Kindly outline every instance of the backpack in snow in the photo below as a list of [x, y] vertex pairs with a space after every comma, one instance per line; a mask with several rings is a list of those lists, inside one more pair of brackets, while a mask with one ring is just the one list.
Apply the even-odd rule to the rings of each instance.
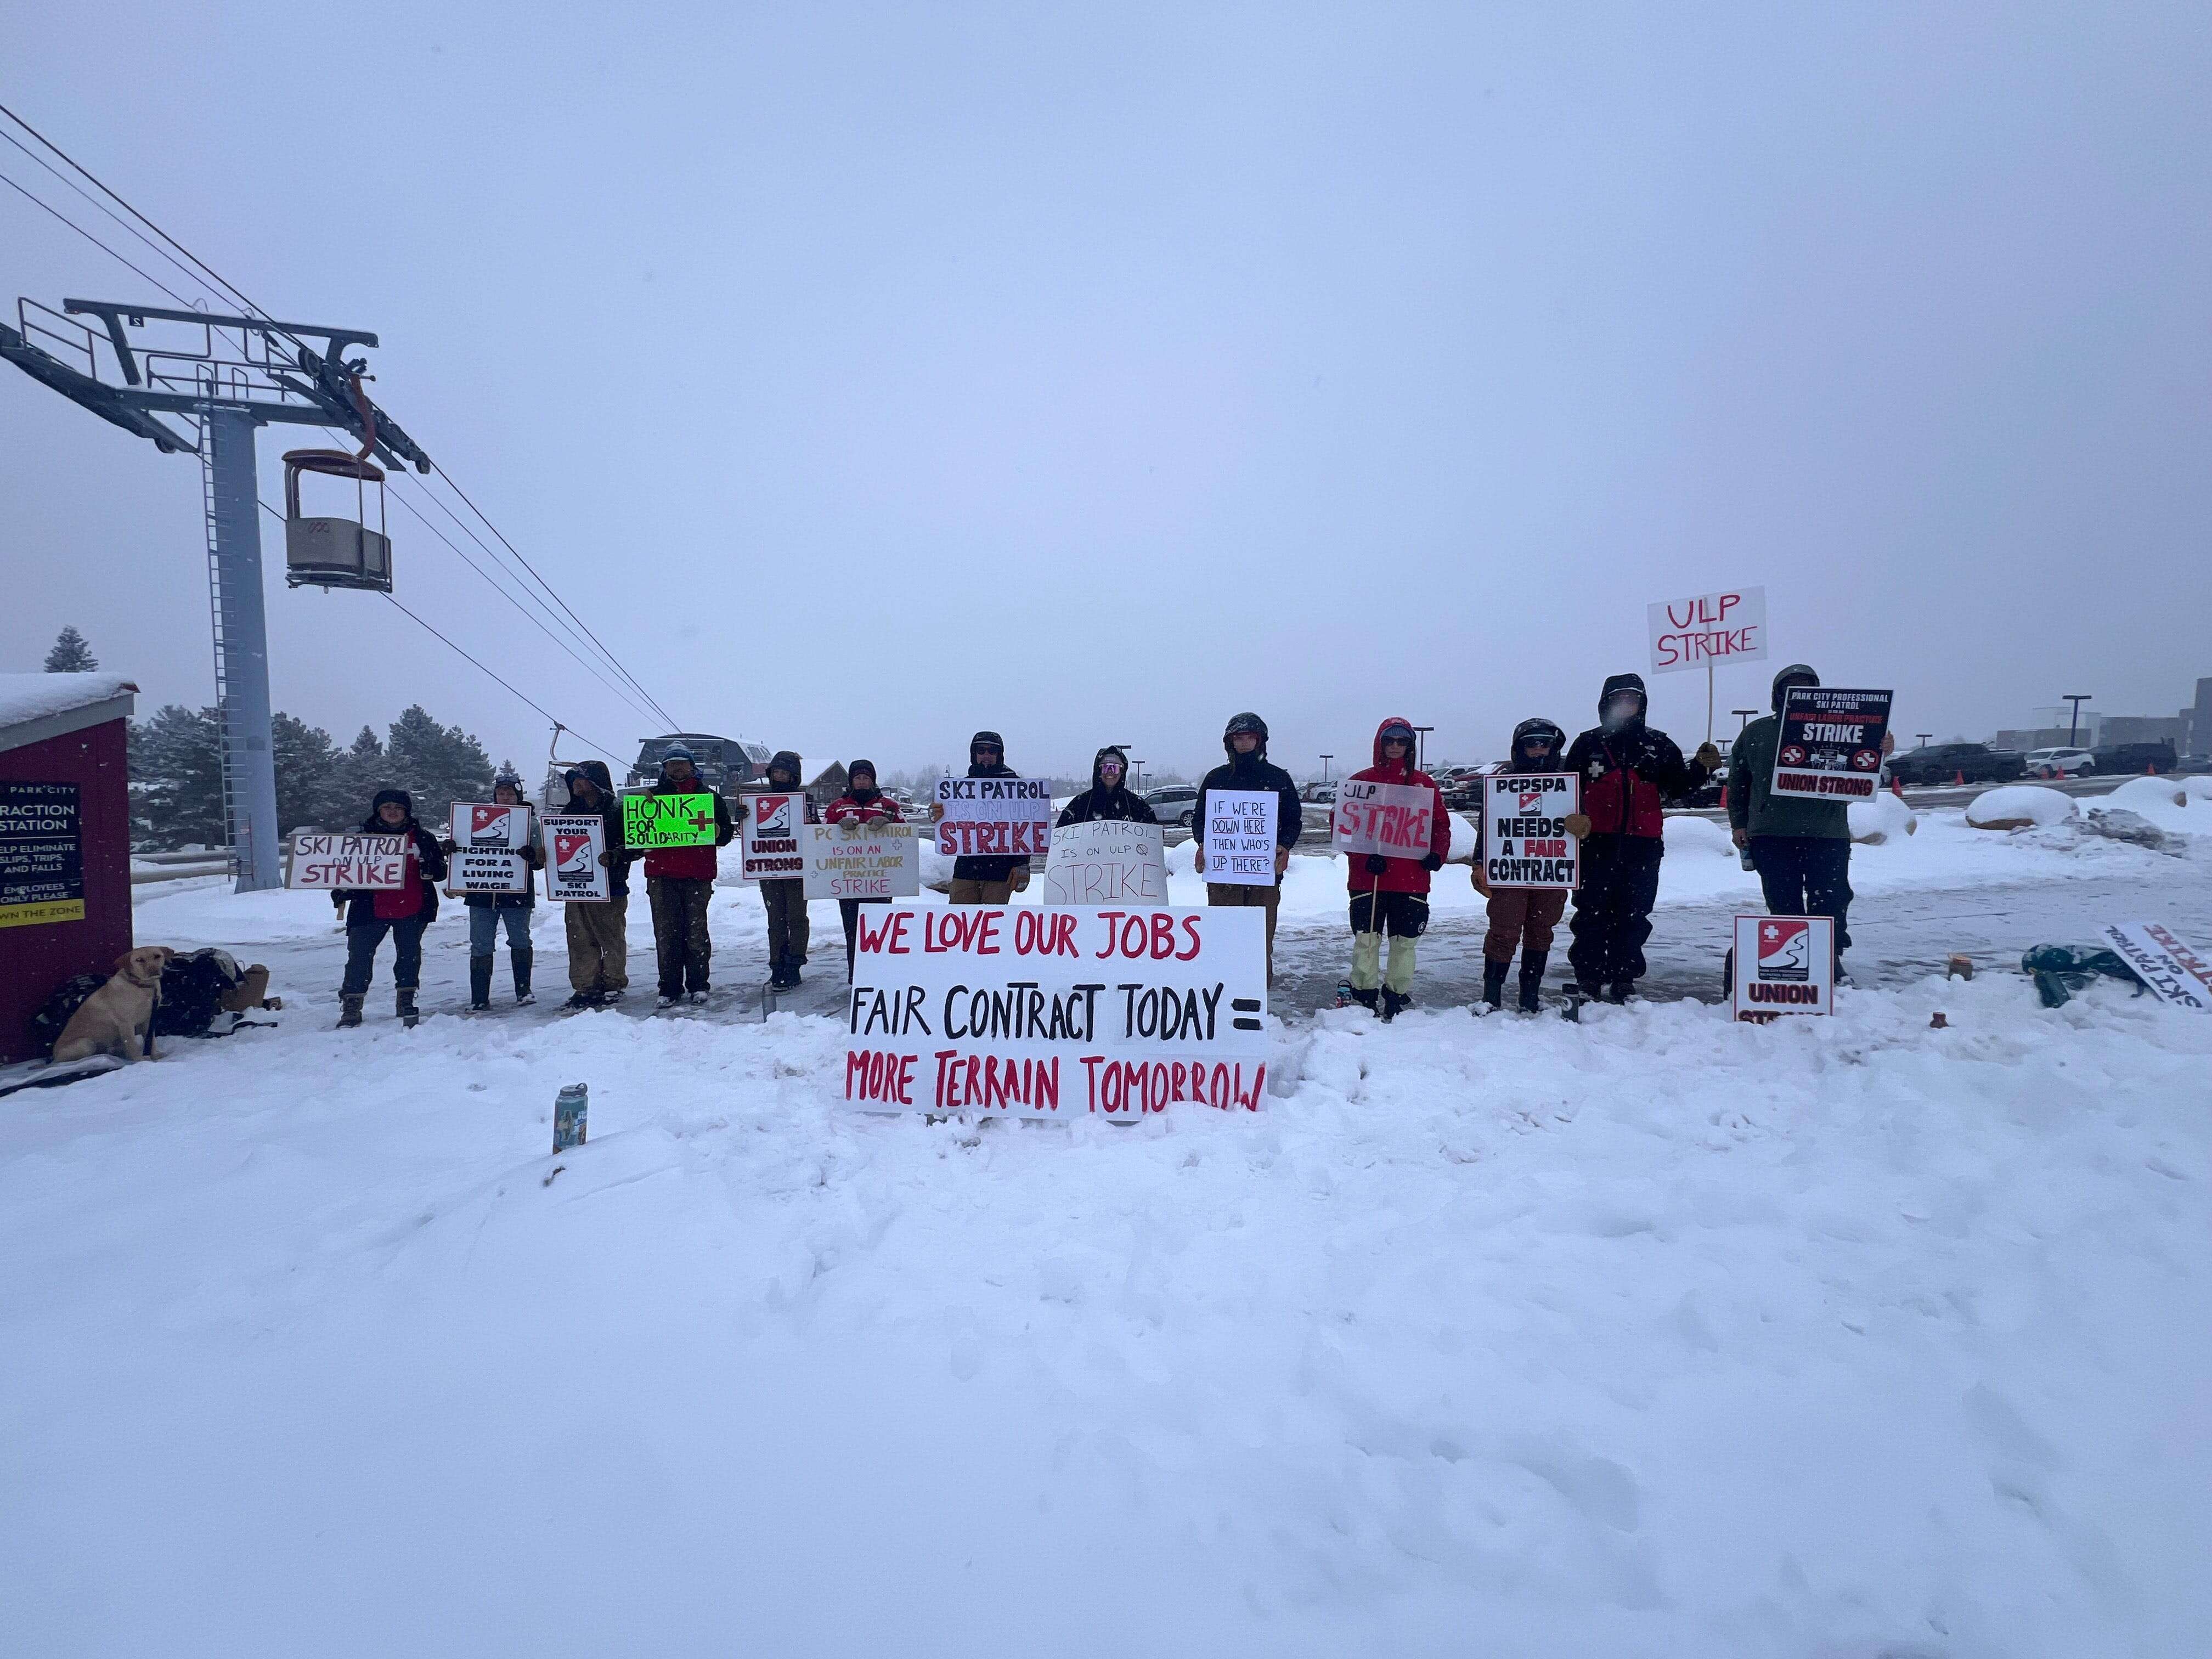
[[85, 973], [74, 975], [56, 989], [30, 1022], [32, 1034], [49, 1059], [70, 1019], [82, 1005], [109, 980], [109, 974]]
[[198, 1037], [216, 1034], [227, 1035], [234, 1021], [227, 1022], [222, 1033], [210, 1033], [226, 995], [245, 978], [229, 953], [210, 947], [173, 957], [162, 975], [160, 1000], [155, 1011], [153, 1028], [159, 1036]]

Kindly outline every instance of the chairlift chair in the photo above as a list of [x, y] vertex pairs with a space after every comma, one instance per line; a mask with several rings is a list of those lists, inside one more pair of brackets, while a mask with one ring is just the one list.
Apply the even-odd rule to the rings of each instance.
[[[385, 471], [362, 456], [337, 450], [297, 450], [283, 454], [285, 477], [287, 581], [290, 587], [312, 585], [391, 593], [392, 588], [390, 540], [385, 532]], [[301, 506], [300, 478], [310, 472], [356, 482], [356, 518], [302, 515]], [[372, 483], [377, 492], [376, 528], [368, 527], [367, 491]]]

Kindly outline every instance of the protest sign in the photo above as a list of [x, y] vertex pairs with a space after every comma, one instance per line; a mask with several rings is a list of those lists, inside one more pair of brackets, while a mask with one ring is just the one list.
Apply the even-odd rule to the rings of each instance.
[[1773, 795], [1853, 801], [1871, 799], [1879, 787], [1879, 774], [1893, 697], [1892, 691], [1791, 685], [1785, 693], [1771, 787]]
[[1145, 908], [899, 906], [860, 908], [847, 1014], [849, 1029], [842, 1098], [859, 1109], [1052, 1117], [1136, 1118], [1181, 1101], [1250, 1110], [1260, 1109], [1267, 1071], [1265, 914], [1256, 908]]
[[294, 835], [292, 857], [287, 880], [289, 889], [401, 890], [407, 882], [409, 835], [330, 834], [301, 832]]
[[1782, 1014], [1832, 1014], [1835, 921], [1828, 917], [1738, 915], [1735, 919], [1732, 984], [1734, 1015], [1738, 1019], [1764, 1020]]
[[1276, 836], [1279, 797], [1273, 791], [1208, 790], [1205, 793], [1206, 818], [1204, 826], [1205, 879], [1216, 884], [1276, 885]]
[[805, 898], [881, 899], [915, 896], [921, 891], [920, 845], [914, 825], [900, 823], [861, 823], [854, 819], [835, 824], [799, 825], [798, 836], [804, 860]]
[[945, 856], [1026, 856], [1048, 854], [1053, 816], [1050, 787], [1046, 779], [984, 778], [940, 778], [935, 799], [944, 815], [936, 826], [937, 850]]
[[459, 848], [520, 849], [529, 845], [532, 809], [526, 805], [454, 802], [450, 810], [450, 839]]
[[604, 820], [597, 815], [550, 815], [543, 819], [547, 898], [558, 902], [605, 902], [611, 898], [610, 870], [599, 861], [605, 852]]
[[1059, 826], [1053, 830], [1042, 902], [1051, 906], [1164, 905], [1169, 903], [1164, 860], [1164, 830], [1158, 824], [1123, 821], [1093, 821]]
[[743, 880], [804, 878], [805, 861], [799, 839], [799, 831], [806, 827], [806, 798], [802, 792], [772, 792], [747, 796], [749, 815], [741, 831], [740, 876]]
[[1482, 849], [1485, 880], [1492, 889], [1574, 890], [1579, 886], [1581, 842], [1566, 832], [1564, 818], [1579, 811], [1580, 777], [1571, 773], [1492, 775], [1485, 780]]
[[529, 868], [520, 854], [500, 849], [458, 847], [449, 856], [445, 890], [448, 895], [526, 893], [532, 890]]
[[714, 797], [702, 792], [675, 795], [635, 794], [623, 797], [625, 845], [630, 848], [652, 849], [715, 845], [717, 831]]
[[1338, 798], [1332, 817], [1332, 850], [1348, 854], [1421, 859], [1431, 854], [1438, 795], [1429, 787], [1349, 778], [1338, 785]]
[[1763, 660], [1767, 657], [1766, 604], [1763, 587], [1750, 587], [1653, 604], [1647, 606], [1652, 672], [1657, 673], [1716, 665]]
[[2163, 1001], [2203, 1012], [2212, 1012], [2212, 962], [2179, 940], [2169, 929], [2159, 924], [2110, 925], [2100, 930], [2103, 938], [2151, 991]]

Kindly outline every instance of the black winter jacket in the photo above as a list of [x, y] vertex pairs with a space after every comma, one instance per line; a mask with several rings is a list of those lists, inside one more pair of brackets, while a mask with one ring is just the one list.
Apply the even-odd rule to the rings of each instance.
[[1104, 786], [1102, 769], [1103, 761], [1110, 757], [1121, 760], [1124, 777], [1127, 776], [1127, 757], [1118, 747], [1109, 746], [1098, 751], [1094, 760], [1091, 789], [1072, 799], [1055, 821], [1060, 825], [1097, 821], [1126, 821], [1156, 824], [1158, 819], [1150, 804], [1130, 791], [1124, 784], [1116, 784], [1110, 791]]
[[1244, 792], [1273, 790], [1279, 797], [1275, 839], [1279, 849], [1294, 846], [1303, 832], [1303, 818], [1297, 787], [1288, 773], [1267, 760], [1264, 744], [1249, 756], [1237, 757], [1224, 738], [1224, 748], [1229, 750], [1230, 761], [1209, 772], [1200, 787], [1193, 807], [1193, 831], [1202, 847], [1206, 830], [1207, 795], [1216, 790]]
[[[1017, 868], [1030, 869], [1032, 861], [1026, 856], [957, 856], [954, 862], [954, 879], [994, 883], [1007, 881]], [[1003, 763], [987, 766], [972, 763], [965, 771], [968, 777], [1016, 778], [1021, 775]]]

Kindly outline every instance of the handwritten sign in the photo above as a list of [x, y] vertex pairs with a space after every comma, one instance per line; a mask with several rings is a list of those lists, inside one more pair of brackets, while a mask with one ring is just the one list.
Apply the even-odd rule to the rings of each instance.
[[1540, 889], [1572, 890], [1579, 886], [1580, 842], [1566, 832], [1564, 818], [1579, 811], [1580, 777], [1572, 772], [1493, 775], [1484, 780], [1483, 854], [1485, 880], [1496, 890]]
[[749, 815], [743, 829], [740, 843], [740, 877], [744, 880], [805, 878], [805, 863], [799, 833], [805, 827], [805, 795], [799, 792], [773, 792], [747, 796]]
[[450, 839], [459, 848], [523, 848], [531, 845], [532, 811], [528, 805], [454, 802], [450, 810]]
[[715, 845], [717, 832], [714, 798], [703, 793], [672, 795], [639, 794], [623, 797], [624, 840], [628, 848], [652, 849]]
[[853, 977], [845, 1011], [849, 1030], [841, 1097], [857, 1109], [1054, 1117], [1139, 1118], [1180, 1101], [1243, 1110], [1260, 1109], [1267, 1076], [1265, 915], [1260, 909], [896, 906], [860, 908]]
[[287, 882], [288, 888], [311, 890], [402, 890], [406, 884], [410, 836], [404, 835], [298, 833], [293, 837], [293, 854]]
[[921, 890], [920, 846], [915, 826], [902, 823], [862, 823], [854, 819], [834, 824], [800, 825], [799, 838], [804, 859], [805, 898], [879, 899], [915, 896]]
[[1275, 866], [1277, 817], [1281, 799], [1273, 791], [1207, 790], [1205, 795], [1205, 879], [1216, 884], [1273, 885], [1278, 881]]
[[940, 778], [935, 798], [944, 814], [935, 827], [937, 850], [945, 856], [1026, 856], [1048, 854], [1053, 817], [1049, 781], [1037, 778]]
[[1732, 984], [1733, 1012], [1738, 1020], [1764, 1021], [1783, 1014], [1826, 1015], [1833, 1013], [1834, 921], [1833, 918], [1738, 915], [1735, 919]]
[[1121, 821], [1092, 821], [1059, 826], [1053, 830], [1042, 902], [1052, 906], [1157, 906], [1169, 903], [1164, 858], [1164, 829], [1158, 824]]
[[542, 820], [547, 896], [556, 902], [606, 902], [611, 898], [611, 872], [599, 860], [605, 852], [604, 821], [599, 815], [549, 815]]
[[1766, 602], [1763, 587], [1749, 587], [1652, 604], [1647, 607], [1652, 672], [1657, 673], [1715, 665], [1762, 660], [1767, 657]]
[[1348, 778], [1341, 781], [1332, 817], [1332, 848], [1347, 854], [1422, 859], [1431, 853], [1438, 795], [1428, 787]]
[[2154, 994], [2166, 1002], [2202, 1012], [2212, 1012], [2212, 964], [2160, 924], [2109, 925], [2100, 931], [2103, 938]]
[[1879, 774], [1893, 697], [1892, 691], [1792, 686], [1785, 693], [1771, 787], [1773, 795], [1850, 801], [1872, 799], [1879, 787]]

